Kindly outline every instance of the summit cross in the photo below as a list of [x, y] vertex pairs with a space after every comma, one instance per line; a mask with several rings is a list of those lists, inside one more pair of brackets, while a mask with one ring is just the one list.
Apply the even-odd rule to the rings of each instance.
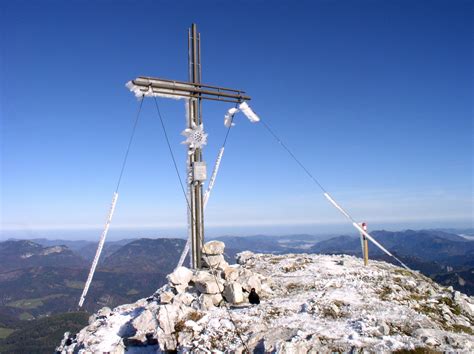
[[203, 183], [207, 178], [206, 165], [203, 159], [202, 149], [206, 142], [206, 135], [203, 130], [202, 107], [202, 100], [211, 100], [234, 103], [238, 104], [251, 99], [244, 91], [203, 84], [201, 80], [201, 39], [196, 25], [192, 24], [188, 31], [188, 53], [189, 81], [187, 82], [148, 77], [139, 77], [129, 83], [129, 87], [138, 96], [159, 96], [169, 98], [184, 98], [188, 100], [187, 105], [186, 129], [184, 133], [187, 137], [186, 143], [188, 144], [187, 165], [188, 213], [189, 235], [191, 242], [191, 267], [199, 270], [202, 266], [202, 248], [204, 244], [204, 220]]

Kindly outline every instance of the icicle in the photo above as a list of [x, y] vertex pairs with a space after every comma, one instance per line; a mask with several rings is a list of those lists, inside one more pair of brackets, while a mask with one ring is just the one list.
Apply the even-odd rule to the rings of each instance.
[[79, 302], [79, 307], [82, 307], [90, 285], [92, 281], [100, 256], [102, 251], [106, 236], [108, 232], [110, 225], [114, 212], [118, 197], [118, 193], [116, 191], [113, 196], [112, 202], [103, 232], [100, 238], [97, 250], [90, 270], [86, 283]]
[[233, 118], [235, 114], [239, 111], [237, 108], [233, 107], [234, 108], [230, 108], [225, 115], [224, 120], [224, 125], [229, 128], [230, 127], [235, 125], [235, 123], [233, 123]]
[[249, 120], [253, 123], [259, 122], [260, 120], [260, 119], [255, 113], [248, 105], [246, 102], [242, 102], [239, 106], [239, 108]]

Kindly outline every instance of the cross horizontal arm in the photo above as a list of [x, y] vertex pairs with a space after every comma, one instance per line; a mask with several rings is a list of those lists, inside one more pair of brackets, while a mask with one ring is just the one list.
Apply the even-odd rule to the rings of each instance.
[[141, 92], [145, 95], [150, 94], [154, 94], [178, 98], [197, 98], [236, 103], [251, 100], [251, 97], [247, 96], [244, 91], [197, 83], [186, 82], [169, 80], [165, 79], [146, 77], [139, 77], [136, 79], [131, 81], [127, 86], [137, 94]]

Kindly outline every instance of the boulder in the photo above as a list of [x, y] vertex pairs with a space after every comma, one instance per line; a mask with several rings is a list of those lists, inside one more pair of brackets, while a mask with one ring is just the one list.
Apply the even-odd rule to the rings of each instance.
[[183, 293], [181, 293], [175, 296], [173, 300], [173, 303], [187, 305], [185, 306], [190, 306], [191, 304], [194, 300], [195, 299], [193, 295], [189, 293], [185, 292]]
[[232, 265], [230, 266], [225, 268], [224, 271], [224, 276], [225, 280], [229, 282], [237, 280], [237, 279], [239, 276], [239, 270], [236, 266]]
[[211, 294], [201, 294], [199, 297], [199, 301], [200, 309], [204, 311], [208, 311], [212, 309], [214, 306], [214, 302]]
[[200, 293], [209, 294], [215, 294], [219, 293], [224, 290], [223, 280], [218, 278], [217, 276], [215, 277], [209, 273], [204, 271], [199, 271], [193, 279], [193, 280], [197, 289]]
[[185, 267], [181, 266], [176, 269], [170, 274], [168, 275], [168, 279], [172, 284], [177, 285], [185, 285], [187, 286], [193, 276], [193, 272], [189, 269]]
[[133, 327], [137, 330], [135, 337], [143, 341], [146, 341], [146, 334], [151, 333], [155, 333], [155, 332], [159, 325], [156, 318], [156, 314], [148, 309], [145, 309], [140, 315], [133, 319], [132, 323]]
[[165, 291], [160, 294], [160, 303], [165, 304], [171, 303], [174, 297], [174, 293], [170, 291]]
[[244, 251], [236, 255], [236, 260], [238, 264], [245, 265], [250, 259], [254, 257], [254, 253], [250, 251]]
[[258, 294], [261, 290], [261, 282], [259, 278], [255, 275], [251, 275], [250, 277], [239, 277], [239, 282], [241, 282], [242, 286], [245, 290], [249, 292], [252, 288], [256, 288], [255, 289]]
[[173, 288], [176, 292], [178, 294], [184, 293], [188, 287], [189, 286], [185, 284], [181, 284], [179, 285], [174, 285]]
[[179, 306], [172, 304], [168, 304], [161, 306], [158, 315], [158, 319], [159, 325], [165, 334], [169, 334], [174, 333], [175, 329], [176, 322], [178, 321], [178, 314]]
[[203, 255], [202, 261], [204, 266], [209, 268], [216, 269], [224, 269], [228, 267], [229, 266], [227, 262], [225, 260], [223, 255]]
[[112, 312], [112, 310], [108, 307], [104, 307], [102, 308], [96, 313], [100, 316], [110, 316], [110, 315]]
[[242, 289], [242, 285], [241, 284], [236, 282], [232, 282], [227, 284], [226, 285], [223, 293], [226, 300], [231, 303], [236, 304], [243, 302], [244, 300]]
[[211, 295], [214, 306], [220, 306], [223, 301], [224, 301], [223, 297], [220, 292], [217, 294]]
[[177, 346], [175, 334], [162, 334], [158, 336], [158, 340], [161, 351], [167, 352], [170, 351], [175, 351]]
[[224, 242], [215, 240], [216, 241], [212, 241], [205, 243], [202, 249], [202, 252], [207, 255], [223, 255], [225, 246]]

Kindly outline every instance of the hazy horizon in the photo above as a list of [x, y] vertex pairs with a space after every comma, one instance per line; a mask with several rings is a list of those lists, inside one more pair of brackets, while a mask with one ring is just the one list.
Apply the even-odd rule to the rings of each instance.
[[[234, 236], [252, 236], [256, 235], [281, 236], [304, 234], [318, 236], [346, 234], [355, 236], [356, 232], [350, 224], [344, 223], [337, 224], [303, 225], [280, 226], [271, 228], [263, 226], [258, 227], [252, 226], [237, 226], [233, 228], [223, 227], [210, 227], [206, 228], [206, 237]], [[86, 227], [88, 228], [50, 229], [20, 229], [0, 230], [0, 241], [4, 241], [11, 238], [26, 239], [44, 238], [49, 239], [79, 240], [98, 241], [102, 231], [102, 227]], [[168, 228], [146, 227], [139, 228], [121, 227], [112, 227], [107, 237], [107, 241], [115, 241], [128, 238], [187, 238], [187, 233], [186, 228]], [[467, 222], [441, 222], [435, 223], [407, 222], [405, 223], [373, 223], [369, 225], [369, 230], [403, 231], [409, 229], [413, 230], [436, 229], [473, 230], [474, 224]]]

